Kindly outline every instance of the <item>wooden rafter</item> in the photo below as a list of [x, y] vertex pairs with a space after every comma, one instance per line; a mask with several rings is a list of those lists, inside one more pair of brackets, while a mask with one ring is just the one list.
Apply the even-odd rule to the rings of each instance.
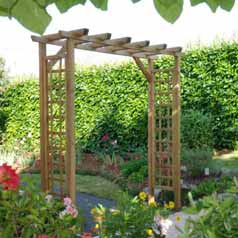
[[131, 37], [126, 37], [111, 39], [111, 34], [107, 33], [92, 35], [88, 35], [89, 30], [84, 28], [79, 30], [67, 31], [60, 31], [57, 33], [44, 36], [41, 37], [37, 36], [32, 36], [32, 40], [37, 42], [53, 44], [59, 46], [65, 46], [65, 42], [64, 39], [68, 38], [75, 40], [75, 48], [83, 50], [92, 51], [111, 54], [134, 57], [141, 58], [153, 58], [158, 55], [164, 54], [171, 55], [176, 55], [182, 51], [182, 47], [177, 47], [167, 48], [167, 44], [150, 45], [150, 41], [131, 42]]

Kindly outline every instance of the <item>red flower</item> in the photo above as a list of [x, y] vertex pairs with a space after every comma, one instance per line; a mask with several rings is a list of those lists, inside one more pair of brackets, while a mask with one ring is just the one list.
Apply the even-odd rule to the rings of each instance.
[[106, 141], [110, 139], [109, 135], [107, 134], [106, 134], [102, 137], [102, 141]]
[[92, 238], [92, 236], [93, 238], [92, 233], [83, 233], [82, 235], [81, 233], [81, 238]]
[[48, 238], [48, 236], [46, 235], [38, 235], [38, 237], [36, 238]]
[[19, 184], [19, 177], [15, 170], [10, 166], [9, 166], [5, 163], [0, 166], [0, 184], [4, 190], [16, 190], [18, 188]]

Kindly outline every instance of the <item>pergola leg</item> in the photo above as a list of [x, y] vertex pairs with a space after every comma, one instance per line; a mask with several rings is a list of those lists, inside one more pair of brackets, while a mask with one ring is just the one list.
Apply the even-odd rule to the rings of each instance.
[[43, 191], [45, 192], [49, 191], [48, 167], [48, 117], [47, 119], [48, 111], [47, 113], [48, 107], [48, 102], [47, 75], [47, 71], [46, 50], [46, 44], [44, 43], [39, 43], [39, 73], [40, 95], [40, 154], [41, 176], [41, 186]]
[[74, 41], [71, 39], [67, 39], [66, 46], [66, 167], [67, 180], [66, 184], [68, 189], [68, 193], [74, 203], [75, 203], [76, 195], [76, 186], [75, 175], [76, 171], [75, 156], [75, 129], [74, 125], [75, 115], [75, 107], [74, 103], [75, 99], [75, 90], [74, 67]]
[[149, 70], [151, 77], [150, 81], [148, 81], [148, 168], [149, 188], [149, 198], [148, 202], [150, 203], [155, 201], [155, 195], [154, 197], [155, 187], [155, 80], [153, 72], [153, 61], [149, 59], [148, 62], [149, 66]]
[[180, 179], [181, 175], [180, 166], [180, 56], [175, 56], [175, 65], [174, 69], [173, 86], [173, 109], [172, 113], [173, 129], [173, 149], [172, 154], [173, 152], [174, 169], [173, 173], [174, 179], [173, 178], [174, 183], [175, 201], [175, 208], [177, 209], [181, 208], [181, 183]]

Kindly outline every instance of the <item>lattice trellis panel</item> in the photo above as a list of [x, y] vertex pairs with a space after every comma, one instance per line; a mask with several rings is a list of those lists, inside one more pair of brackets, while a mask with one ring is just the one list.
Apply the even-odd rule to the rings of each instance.
[[[51, 194], [58, 196], [62, 198], [67, 195], [66, 188], [66, 166], [65, 162], [66, 144], [66, 127], [65, 116], [66, 112], [65, 103], [66, 98], [65, 81], [65, 58], [61, 56], [50, 56], [47, 63], [48, 93], [48, 146], [48, 183], [49, 189]], [[54, 64], [54, 67], [51, 65]]]
[[173, 175], [174, 177], [173, 149], [173, 122], [172, 118], [173, 106], [173, 70], [167, 69], [169, 70], [158, 70], [156, 73], [155, 101], [155, 112], [156, 118], [155, 122], [156, 154], [156, 166], [158, 171], [157, 176], [157, 180], [159, 185], [162, 190], [169, 190], [174, 191]]
[[177, 209], [181, 206], [180, 187], [180, 92], [179, 69], [180, 62], [179, 61], [179, 57], [175, 56], [175, 63], [173, 67], [165, 69], [154, 69], [154, 63], [152, 71], [154, 80], [154, 113], [155, 119], [153, 124], [154, 128], [154, 137], [155, 168], [151, 170], [153, 179], [153, 172], [155, 176], [154, 180], [156, 185], [158, 185], [161, 190], [170, 191], [174, 192], [175, 205]]

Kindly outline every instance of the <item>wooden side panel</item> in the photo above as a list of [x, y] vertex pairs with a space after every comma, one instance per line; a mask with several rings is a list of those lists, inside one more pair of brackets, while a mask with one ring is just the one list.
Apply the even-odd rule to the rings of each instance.
[[180, 164], [180, 56], [175, 56], [175, 64], [173, 82], [173, 111], [172, 115], [173, 127], [173, 151], [174, 171], [174, 181], [175, 201], [175, 208], [178, 209], [181, 207], [181, 184], [180, 179], [181, 175]]
[[149, 184], [149, 203], [154, 202], [155, 200], [154, 194], [155, 188], [155, 80], [153, 76], [153, 62], [154, 61], [150, 60], [148, 61], [149, 65], [149, 70], [151, 77], [148, 84], [148, 164]]
[[40, 100], [40, 148], [41, 170], [41, 182], [42, 190], [45, 192], [49, 190], [48, 166], [48, 121], [47, 114], [48, 116], [47, 109], [48, 107], [47, 102], [48, 98], [47, 91], [47, 73], [46, 48], [46, 44], [42, 43], [39, 43], [39, 68]]
[[75, 202], [76, 194], [76, 186], [75, 175], [76, 171], [75, 152], [75, 128], [74, 124], [75, 116], [75, 108], [74, 104], [75, 96], [75, 91], [74, 66], [75, 62], [74, 61], [74, 41], [71, 39], [67, 39], [66, 46], [66, 67], [65, 71], [66, 75], [66, 159], [67, 169], [66, 167], [67, 173], [67, 185], [69, 194], [73, 202]]

